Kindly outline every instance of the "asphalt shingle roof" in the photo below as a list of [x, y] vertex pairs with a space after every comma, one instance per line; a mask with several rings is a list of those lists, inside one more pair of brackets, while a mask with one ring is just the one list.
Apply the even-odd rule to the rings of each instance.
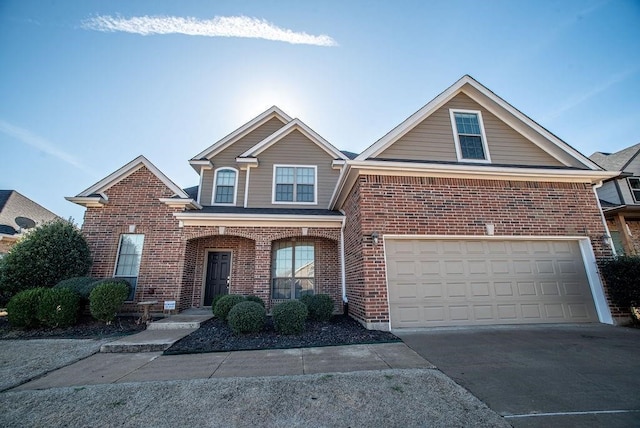
[[640, 150], [640, 143], [634, 145], [614, 153], [609, 153], [597, 152], [591, 155], [589, 159], [601, 166], [604, 170], [617, 171], [623, 170], [630, 161], [637, 155]]

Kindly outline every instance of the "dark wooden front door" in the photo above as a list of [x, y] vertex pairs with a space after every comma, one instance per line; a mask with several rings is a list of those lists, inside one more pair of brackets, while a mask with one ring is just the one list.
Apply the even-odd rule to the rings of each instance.
[[220, 252], [216, 251], [208, 253], [205, 287], [204, 306], [211, 306], [213, 298], [217, 295], [228, 293], [228, 284], [230, 272], [231, 252]]

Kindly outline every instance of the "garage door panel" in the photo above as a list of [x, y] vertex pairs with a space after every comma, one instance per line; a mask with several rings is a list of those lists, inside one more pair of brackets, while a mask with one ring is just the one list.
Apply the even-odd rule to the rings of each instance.
[[477, 240], [433, 240], [427, 239], [399, 240], [385, 239], [391, 320], [391, 328], [458, 325], [563, 322], [594, 322], [598, 320], [577, 241]]

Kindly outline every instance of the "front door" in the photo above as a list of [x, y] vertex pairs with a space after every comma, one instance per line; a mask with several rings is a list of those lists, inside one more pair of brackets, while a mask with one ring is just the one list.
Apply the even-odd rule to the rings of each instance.
[[211, 306], [214, 297], [221, 294], [228, 294], [228, 285], [230, 272], [231, 252], [225, 252], [213, 251], [208, 253], [206, 275], [204, 299], [203, 306]]

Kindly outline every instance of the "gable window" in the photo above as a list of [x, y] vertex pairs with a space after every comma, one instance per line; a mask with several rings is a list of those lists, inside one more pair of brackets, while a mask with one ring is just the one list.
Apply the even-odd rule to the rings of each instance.
[[223, 205], [235, 205], [236, 201], [237, 171], [231, 168], [216, 169], [214, 184], [214, 194], [213, 203]]
[[301, 203], [312, 204], [316, 203], [316, 178], [317, 170], [315, 166], [296, 166], [274, 165], [274, 176], [273, 203]]
[[481, 111], [459, 110], [450, 110], [451, 120], [456, 147], [456, 153], [459, 161], [482, 162], [489, 162], [490, 160], [482, 119]]
[[141, 260], [144, 238], [144, 234], [121, 234], [120, 239], [118, 253], [114, 277], [118, 277], [128, 281], [131, 286], [130, 294], [127, 299], [130, 301], [134, 299], [135, 291]]
[[272, 255], [272, 299], [276, 300], [293, 299], [298, 299], [305, 295], [314, 293], [315, 261], [314, 255], [315, 251], [313, 242], [280, 241], [274, 243]]
[[630, 178], [627, 178], [633, 197], [635, 203], [640, 203], [640, 178], [628, 177]]

